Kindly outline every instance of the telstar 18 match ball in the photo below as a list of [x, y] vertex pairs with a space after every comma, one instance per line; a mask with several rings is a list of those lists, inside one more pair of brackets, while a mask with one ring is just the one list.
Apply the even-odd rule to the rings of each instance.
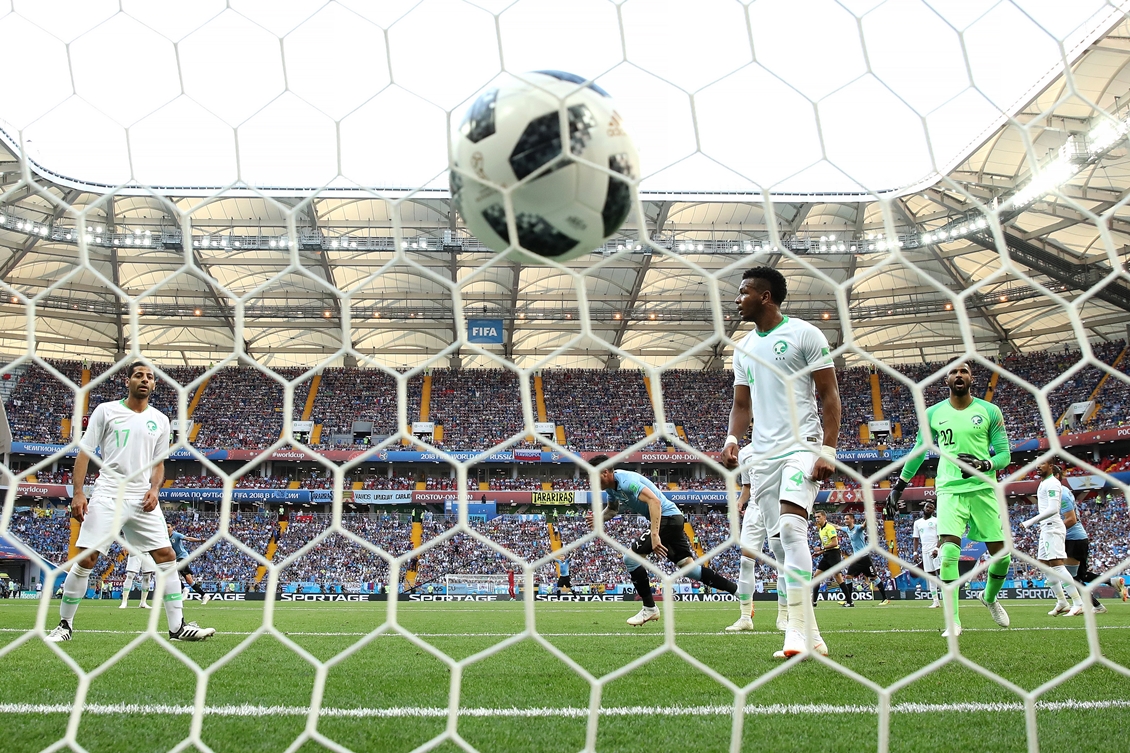
[[[493, 186], [508, 188], [531, 176], [528, 182], [512, 191], [519, 251], [510, 258], [535, 265], [549, 259], [562, 262], [584, 255], [599, 247], [621, 227], [632, 206], [630, 183], [575, 160], [580, 158], [632, 180], [639, 176], [638, 155], [609, 94], [578, 76], [553, 70], [523, 74], [523, 81], [488, 91], [474, 101], [453, 137], [453, 164], [475, 177], [452, 170], [450, 176], [453, 202], [472, 234], [489, 247], [500, 252], [511, 246], [503, 194]], [[562, 150], [562, 100], [567, 120], [569, 150]]]

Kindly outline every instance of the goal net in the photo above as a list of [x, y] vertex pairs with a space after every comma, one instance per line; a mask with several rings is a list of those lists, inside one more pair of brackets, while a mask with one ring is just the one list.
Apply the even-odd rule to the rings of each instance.
[[[443, 579], [444, 594], [449, 595], [509, 595], [516, 587], [514, 573], [490, 575], [472, 574], [448, 574]], [[522, 582], [518, 579], [518, 586]]]
[[[6, 419], [0, 579], [27, 604], [0, 602], [0, 708], [20, 750], [118, 750], [143, 718], [167, 751], [236, 749], [251, 717], [272, 717], [263, 745], [279, 749], [511, 750], [518, 740], [583, 751], [635, 749], [643, 726], [679, 746], [753, 750], [798, 732], [799, 715], [822, 714], [860, 749], [913, 749], [944, 733], [976, 748], [976, 730], [998, 730], [1014, 748], [1102, 747], [1091, 735], [1130, 704], [1119, 585], [1130, 566], [1125, 540], [1130, 394], [1126, 39], [1128, 2], [941, 4], [903, 0], [802, 3], [614, 0], [338, 3], [0, 3], [0, 48], [27, 68], [0, 96], [0, 394]], [[771, 620], [777, 564], [769, 548], [756, 552], [755, 631], [724, 635], [739, 608], [696, 581], [701, 564], [738, 581], [741, 472], [722, 463], [734, 393], [734, 353], [785, 374], [741, 344], [752, 329], [733, 305], [746, 268], [776, 268], [789, 283], [782, 314], [816, 325], [836, 372], [841, 416], [834, 471], [817, 496], [848, 556], [811, 578], [830, 651], [773, 661], [783, 637]], [[568, 263], [523, 264], [520, 248], [497, 254], [471, 235], [450, 197], [451, 138], [478, 97], [528, 71], [570, 71], [611, 96], [641, 158], [640, 176], [598, 164], [601, 182], [628, 186], [629, 219], [601, 248]], [[1007, 467], [958, 466], [988, 483], [1003, 527], [1003, 550], [963, 537], [959, 577], [942, 582], [913, 527], [928, 503], [942, 507], [937, 468], [955, 457], [939, 434], [913, 446], [956, 363], [969, 364], [975, 397], [1000, 408], [1012, 447]], [[95, 407], [120, 400], [136, 360], [158, 377], [149, 403], [171, 420], [169, 454], [122, 479], [68, 643], [45, 641], [60, 619], [60, 588], [88, 557], [65, 505], [102, 467], [74, 478], [75, 459]], [[164, 609], [118, 613], [131, 484], [156, 492], [165, 518], [191, 542], [177, 566], [220, 605], [185, 599], [184, 617], [219, 631], [201, 646], [169, 640]], [[601, 470], [636, 469], [684, 509], [693, 565], [643, 561], [659, 598], [660, 623], [626, 627], [636, 599], [624, 563], [646, 526], [602, 516]], [[1047, 462], [1058, 464], [1092, 544], [1075, 616], [1043, 619], [1060, 577], [1029, 521]], [[867, 582], [882, 581], [895, 602], [889, 615], [865, 596], [850, 618], [831, 615], [842, 571], [871, 561]], [[1001, 600], [1012, 613], [1011, 632], [996, 631], [977, 599], [1008, 558]], [[446, 595], [520, 594], [520, 605], [416, 605], [429, 587]], [[492, 229], [520, 239], [532, 224], [513, 213], [514, 186], [496, 186], [505, 197]], [[925, 459], [896, 508], [883, 513], [894, 478], [909, 459]], [[808, 442], [793, 402], [782, 406], [793, 440]], [[847, 512], [862, 526], [862, 546], [850, 549]], [[474, 160], [455, 175], [491, 182]]]

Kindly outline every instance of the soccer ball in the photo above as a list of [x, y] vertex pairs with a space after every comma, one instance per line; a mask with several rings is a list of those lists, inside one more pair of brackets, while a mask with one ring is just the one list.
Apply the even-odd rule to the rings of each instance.
[[[500, 253], [511, 245], [503, 194], [494, 187], [508, 188], [529, 179], [511, 193], [519, 248], [510, 258], [523, 263], [537, 264], [549, 259], [562, 262], [582, 256], [599, 247], [619, 229], [632, 208], [630, 183], [575, 160], [580, 158], [630, 179], [639, 177], [638, 155], [607, 92], [576, 75], [555, 71], [528, 72], [512, 85], [489, 90], [473, 103], [453, 137], [453, 167], [461, 167], [475, 178], [451, 169], [450, 180], [453, 203], [471, 232], [487, 246]], [[561, 108], [563, 103], [569, 128], [569, 151], [562, 151]]]

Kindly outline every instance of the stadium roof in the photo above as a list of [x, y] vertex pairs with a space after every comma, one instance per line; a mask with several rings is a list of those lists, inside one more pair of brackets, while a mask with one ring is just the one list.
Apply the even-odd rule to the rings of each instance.
[[[945, 359], [962, 346], [963, 320], [982, 355], [1055, 346], [1075, 337], [1125, 338], [1130, 317], [1130, 281], [1125, 272], [1129, 179], [1124, 131], [1072, 163], [1079, 171], [1034, 199], [1012, 208], [1008, 199], [1104, 124], [1121, 124], [1130, 83], [1130, 24], [1110, 26], [1109, 5], [1001, 3], [976, 18], [950, 19], [976, 73], [977, 25], [1004, 13], [987, 50], [1002, 81], [977, 80], [976, 97], [998, 103], [995, 123], [964, 99], [940, 99], [947, 52], [929, 47], [938, 35], [904, 24], [925, 2], [861, 3], [862, 22], [847, 26], [857, 48], [861, 28], [874, 74], [857, 81], [878, 82], [885, 54], [907, 77], [898, 96], [922, 107], [956, 101], [944, 128], [927, 130], [923, 140], [938, 150], [958, 144], [941, 180], [930, 181], [893, 138], [906, 129], [880, 98], [850, 96], [853, 127], [818, 109], [828, 162], [774, 183], [770, 202], [752, 182], [736, 190], [712, 156], [707, 131], [728, 122], [731, 135], [774, 145], [766, 159], [792, 158], [797, 151], [757, 129], [798, 123], [788, 98], [747, 79], [723, 97], [729, 118], [697, 109], [702, 151], [644, 182], [643, 211], [607, 249], [570, 266], [584, 276], [497, 260], [467, 235], [440, 192], [366, 192], [237, 191], [205, 198], [199, 190], [105, 190], [79, 181], [115, 183], [132, 175], [66, 167], [49, 157], [55, 147], [77, 157], [120, 153], [98, 123], [147, 115], [123, 93], [123, 80], [98, 69], [114, 91], [101, 99], [71, 92], [49, 111], [66, 113], [66, 128], [32, 137], [30, 111], [17, 134], [47, 176], [28, 182], [12, 147], [0, 159], [0, 277], [10, 288], [0, 313], [0, 352], [10, 359], [26, 351], [28, 297], [33, 296], [38, 354], [112, 360], [137, 331], [141, 349], [159, 361], [214, 363], [232, 352], [235, 341], [265, 365], [312, 364], [335, 357], [342, 345], [387, 366], [446, 365], [455, 333], [454, 314], [505, 320], [505, 344], [462, 348], [463, 365], [489, 365], [485, 352], [510, 355], [519, 365], [602, 366], [613, 344], [627, 357], [694, 368], [720, 364], [728, 349], [723, 336], [742, 332], [730, 305], [741, 270], [756, 263], [773, 263], [791, 279], [788, 311], [824, 326], [834, 344], [843, 342], [887, 360]], [[416, 173], [389, 181], [418, 186], [446, 177], [415, 146], [443, 142], [416, 108], [400, 102], [393, 118], [372, 118], [374, 153]], [[810, 95], [825, 102], [857, 84], [836, 81], [844, 33], [817, 30], [790, 76], [825, 72]], [[75, 60], [98, 3], [83, 3], [86, 18], [35, 19], [35, 9], [0, 14], [0, 38], [13, 39], [15, 28], [56, 36]], [[255, 3], [233, 3], [230, 12], [195, 17], [202, 31], [234, 13], [282, 38], [320, 13], [354, 13], [361, 6], [314, 3], [310, 14], [267, 23]], [[286, 151], [267, 160], [277, 176], [301, 176], [315, 142], [286, 135], [294, 113], [279, 112], [258, 134], [286, 139]], [[179, 149], [160, 148], [168, 164], [209, 176], [215, 151], [186, 131], [191, 119], [174, 118]], [[697, 103], [708, 101], [708, 74], [695, 70], [696, 46], [720, 47], [705, 38], [660, 47], [678, 60]], [[0, 101], [0, 118], [11, 137], [13, 102], [41, 101], [57, 59], [41, 46], [31, 57], [43, 62], [43, 85]], [[864, 181], [890, 193], [875, 201], [834, 162], [919, 171]], [[1064, 42], [1053, 57], [1071, 61], [1065, 74], [1033, 52], [1035, 38], [1016, 35], [1042, 28]], [[350, 74], [349, 44], [339, 43], [336, 75], [321, 78], [327, 93], [346, 91], [359, 77]], [[422, 33], [412, 75], [424, 75], [422, 59], [449, 54], [437, 30]], [[143, 54], [137, 48], [119, 67], [132, 71], [127, 91], [149, 95]], [[644, 96], [658, 113], [634, 120], [681, 129], [665, 100]], [[187, 27], [152, 18], [144, 22], [180, 45], [191, 36]], [[902, 21], [877, 39], [868, 36], [869, 23], [900, 12]], [[996, 212], [1002, 224], [971, 232], [979, 206]], [[239, 73], [239, 35], [216, 58]], [[122, 29], [134, 21], [109, 12], [92, 23], [100, 29]], [[555, 67], [568, 67], [568, 45], [545, 43]], [[641, 153], [679, 140], [670, 134], [641, 137]], [[248, 94], [255, 80], [227, 74], [210, 80], [217, 86], [232, 78]], [[132, 298], [136, 323], [112, 290], [116, 285]], [[706, 191], [754, 191], [720, 201]], [[462, 90], [442, 102], [454, 109], [468, 98]], [[749, 152], [729, 144], [733, 168]], [[111, 55], [113, 34], [90, 54]], [[835, 151], [839, 137], [850, 137], [853, 149]], [[320, 106], [344, 119], [344, 104]], [[78, 265], [85, 233], [89, 266]], [[395, 228], [402, 229], [403, 250], [394, 249]], [[396, 136], [407, 123], [417, 141]], [[894, 69], [881, 78], [895, 89]], [[970, 232], [936, 235], [965, 225]], [[273, 102], [297, 101], [294, 91]], [[396, 41], [388, 35], [395, 70]]]

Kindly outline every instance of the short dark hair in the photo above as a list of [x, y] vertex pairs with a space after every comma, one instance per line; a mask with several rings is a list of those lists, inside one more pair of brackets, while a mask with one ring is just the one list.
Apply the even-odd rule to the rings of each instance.
[[150, 368], [147, 364], [141, 361], [137, 361], [130, 363], [126, 370], [127, 378], [131, 378], [136, 370], [139, 368]]
[[779, 305], [783, 303], [787, 296], [787, 283], [783, 274], [774, 268], [766, 266], [761, 266], [746, 270], [743, 275], [742, 280], [755, 279], [763, 282], [765, 286], [769, 291], [773, 302]]
[[588, 464], [594, 467], [604, 463], [609, 460], [609, 456], [605, 454], [601, 454], [593, 457], [588, 460]]

